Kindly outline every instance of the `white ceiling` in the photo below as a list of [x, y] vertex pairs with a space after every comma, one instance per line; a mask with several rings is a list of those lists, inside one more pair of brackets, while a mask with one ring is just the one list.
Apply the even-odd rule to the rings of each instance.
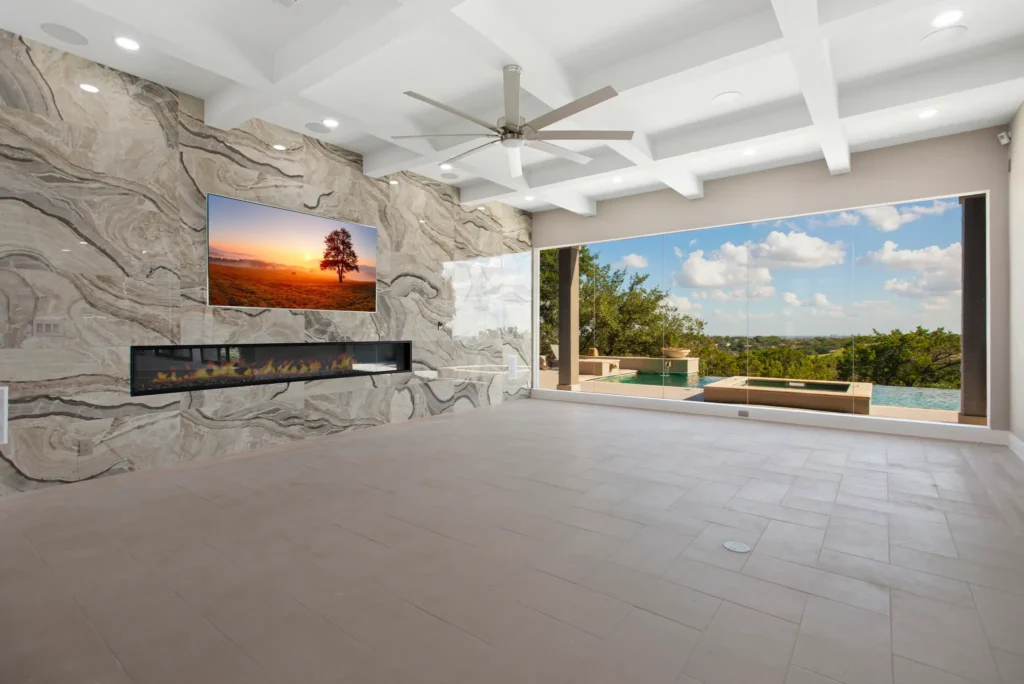
[[[378, 176], [409, 169], [440, 180], [450, 138], [394, 142], [392, 135], [467, 131], [459, 119], [402, 95], [411, 89], [492, 121], [502, 115], [501, 67], [512, 62], [523, 66], [523, 112], [527, 119], [609, 84], [621, 95], [554, 127], [559, 128], [629, 128], [638, 131], [632, 142], [564, 144], [593, 157], [591, 164], [579, 165], [525, 149], [523, 178], [512, 179], [502, 149], [489, 149], [454, 165], [467, 204], [498, 200], [532, 211], [561, 207], [584, 214], [594, 213], [597, 200], [669, 187], [698, 202], [706, 180], [820, 158], [835, 175], [850, 170], [850, 152], [1007, 123], [1024, 98], [1024, 0], [516, 0], [297, 0], [294, 4], [273, 0], [0, 0], [0, 27], [206, 99], [208, 123], [229, 128], [255, 116], [308, 135], [306, 124], [331, 116], [343, 125], [320, 138], [363, 153], [365, 172]], [[960, 38], [923, 42], [934, 16], [952, 9], [964, 10]], [[88, 37], [88, 46], [68, 45], [45, 34], [40, 24], [60, 23]], [[128, 35], [143, 45], [132, 54], [113, 46], [117, 35]], [[711, 98], [727, 90], [743, 93], [736, 102], [715, 105]], [[939, 111], [929, 120], [917, 115], [928, 107]]]

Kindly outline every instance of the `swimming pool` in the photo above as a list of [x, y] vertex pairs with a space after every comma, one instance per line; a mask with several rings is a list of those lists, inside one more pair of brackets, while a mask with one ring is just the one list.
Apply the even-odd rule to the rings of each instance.
[[[872, 393], [872, 405], [960, 411], [960, 390], [888, 386], [875, 384]], [[637, 373], [599, 378], [597, 381], [624, 384], [661, 386], [700, 389], [711, 383], [726, 379], [721, 376], [705, 376], [674, 374], [661, 375], [654, 373]]]

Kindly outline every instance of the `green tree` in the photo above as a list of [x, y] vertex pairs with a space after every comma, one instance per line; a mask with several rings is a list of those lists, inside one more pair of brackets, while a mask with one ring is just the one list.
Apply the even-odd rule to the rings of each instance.
[[[666, 301], [667, 291], [649, 283], [649, 275], [633, 273], [601, 264], [587, 246], [580, 247], [580, 297], [579, 346], [581, 352], [595, 346], [602, 355], [659, 357], [663, 346], [690, 348], [691, 355], [700, 359], [700, 374], [715, 376], [742, 376], [820, 380], [855, 380], [885, 385], [948, 388], [960, 388], [961, 336], [943, 329], [929, 330], [920, 327], [906, 334], [897, 329], [885, 334], [875, 330], [873, 336], [845, 336], [790, 338], [775, 336], [708, 336], [705, 320], [680, 312]], [[552, 344], [558, 344], [558, 250], [541, 251], [540, 278], [540, 353], [548, 354]]]
[[351, 233], [345, 228], [333, 230], [325, 238], [325, 247], [320, 266], [320, 270], [334, 270], [338, 276], [339, 284], [343, 282], [344, 273], [354, 271], [359, 272], [358, 256], [353, 246]]
[[949, 332], [942, 328], [928, 330], [918, 326], [915, 330], [905, 333], [897, 329], [884, 334], [875, 329], [872, 337], [858, 337], [853, 348], [844, 349], [839, 359], [838, 372], [843, 377], [853, 377], [857, 380], [892, 386], [927, 387], [959, 389], [961, 384], [961, 340], [959, 334]]

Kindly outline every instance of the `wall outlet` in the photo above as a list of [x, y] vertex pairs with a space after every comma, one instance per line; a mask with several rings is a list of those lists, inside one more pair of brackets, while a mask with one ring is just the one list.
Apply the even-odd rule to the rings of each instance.
[[60, 317], [49, 317], [47, 318], [38, 318], [33, 321], [33, 332], [34, 336], [41, 337], [43, 336], [56, 337], [64, 336], [66, 318]]
[[518, 371], [517, 367], [518, 363], [518, 356], [510, 356], [508, 359], [508, 380], [517, 380]]
[[738, 413], [738, 417], [749, 417], [749, 411], [747, 410], [739, 410]]

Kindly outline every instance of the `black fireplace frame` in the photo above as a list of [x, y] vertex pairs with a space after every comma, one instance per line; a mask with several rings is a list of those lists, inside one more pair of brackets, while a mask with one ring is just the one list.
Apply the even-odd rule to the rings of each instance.
[[[129, 382], [130, 396], [144, 396], [175, 393], [183, 393], [271, 384], [286, 384], [338, 378], [352, 378], [370, 376], [387, 375], [412, 372], [412, 342], [408, 340], [393, 341], [381, 340], [379, 341], [350, 341], [301, 343], [279, 342], [231, 344], [145, 345], [131, 346], [129, 352]], [[249, 348], [272, 347], [324, 347], [341, 345], [356, 346], [374, 346], [383, 344], [404, 346], [402, 354], [407, 362], [408, 368], [399, 367], [393, 370], [371, 371], [336, 371], [309, 377], [298, 377], [294, 379], [285, 379], [273, 378], [230, 382], [213, 387], [201, 387], [183, 388], [177, 387], [137, 390], [134, 385], [136, 351], [153, 351], [202, 348]]]

